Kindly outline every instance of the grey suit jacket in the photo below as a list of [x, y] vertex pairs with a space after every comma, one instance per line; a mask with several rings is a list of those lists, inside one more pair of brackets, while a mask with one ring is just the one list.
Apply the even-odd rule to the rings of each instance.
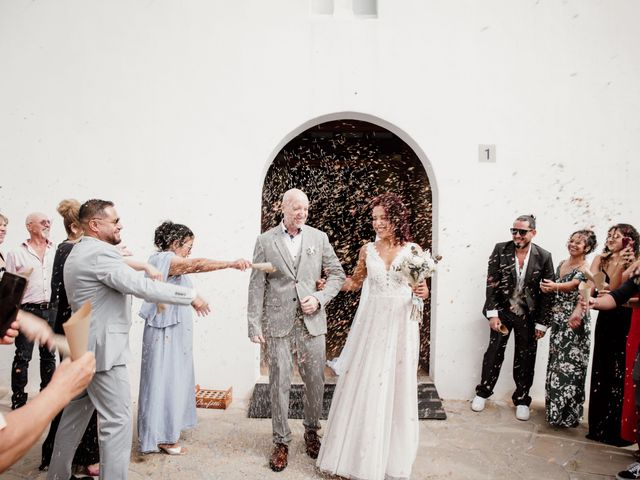
[[77, 311], [85, 302], [91, 301], [92, 313], [88, 344], [88, 349], [96, 354], [96, 371], [106, 371], [117, 365], [126, 364], [130, 356], [128, 333], [131, 325], [131, 294], [151, 302], [190, 304], [195, 296], [195, 290], [148, 279], [140, 272], [136, 272], [124, 263], [124, 259], [114, 246], [91, 237], [84, 237], [72, 250], [64, 266], [64, 281], [70, 305], [73, 311]]
[[[293, 260], [282, 238], [282, 227], [278, 225], [257, 238], [254, 251], [253, 263], [271, 262], [278, 271], [269, 274], [252, 269], [249, 287], [248, 300], [248, 325], [249, 337], [260, 335], [279, 337], [285, 336], [291, 331], [298, 312], [300, 300], [309, 295], [314, 295], [321, 305], [312, 315], [304, 315], [304, 322], [310, 334], [314, 336], [326, 334], [327, 326], [325, 306], [339, 291], [345, 280], [344, 271], [325, 233], [310, 226], [303, 226], [301, 251], [298, 266], [294, 265]], [[316, 291], [316, 282], [324, 273], [328, 276], [325, 288], [321, 291]]]

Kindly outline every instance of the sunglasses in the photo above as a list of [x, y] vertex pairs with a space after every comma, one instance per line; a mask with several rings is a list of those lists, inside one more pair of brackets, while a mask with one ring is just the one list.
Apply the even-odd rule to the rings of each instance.
[[519, 234], [519, 235], [524, 237], [528, 232], [532, 231], [532, 229], [526, 229], [510, 228], [510, 231], [512, 235], [514, 235]]

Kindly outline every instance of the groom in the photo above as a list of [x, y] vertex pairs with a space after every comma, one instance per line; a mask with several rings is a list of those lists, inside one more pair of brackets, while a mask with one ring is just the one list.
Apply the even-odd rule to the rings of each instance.
[[[339, 291], [346, 277], [325, 232], [305, 225], [308, 214], [309, 202], [305, 193], [297, 189], [290, 189], [282, 197], [283, 222], [256, 238], [253, 263], [271, 262], [277, 270], [270, 274], [253, 269], [250, 280], [248, 303], [248, 332], [252, 342], [266, 344], [268, 357], [273, 437], [274, 446], [269, 467], [274, 471], [281, 471], [287, 466], [288, 446], [291, 441], [291, 432], [288, 423], [289, 396], [294, 354], [296, 355], [298, 368], [305, 386], [304, 417], [306, 452], [312, 458], [317, 458], [320, 447], [318, 434], [324, 389], [325, 337], [327, 330], [325, 306]], [[316, 280], [320, 279], [324, 272], [328, 277], [323, 291], [316, 291]]]

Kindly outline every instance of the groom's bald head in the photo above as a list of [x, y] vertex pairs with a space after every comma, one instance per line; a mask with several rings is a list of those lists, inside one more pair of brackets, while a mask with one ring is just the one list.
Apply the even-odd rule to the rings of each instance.
[[303, 191], [294, 188], [285, 192], [282, 199], [282, 205], [283, 219], [286, 230], [296, 232], [305, 224], [308, 215], [309, 203], [308, 197], [306, 195]]
[[285, 204], [290, 203], [297, 200], [305, 201], [308, 205], [308, 197], [303, 191], [299, 189], [294, 188], [285, 192], [282, 198], [282, 205], [284, 209]]

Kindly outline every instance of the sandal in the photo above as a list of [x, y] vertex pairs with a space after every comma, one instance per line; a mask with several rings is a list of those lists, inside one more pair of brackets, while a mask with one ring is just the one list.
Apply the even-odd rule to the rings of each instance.
[[91, 465], [86, 466], [86, 472], [89, 476], [94, 477], [99, 477], [100, 472], [99, 463]]
[[163, 452], [169, 455], [184, 455], [186, 452], [186, 448], [185, 450], [182, 446], [175, 444], [171, 445], [158, 445], [158, 448]]
[[76, 479], [99, 477], [99, 464], [93, 464], [95, 465], [81, 466], [75, 466], [72, 478], [78, 478]]

